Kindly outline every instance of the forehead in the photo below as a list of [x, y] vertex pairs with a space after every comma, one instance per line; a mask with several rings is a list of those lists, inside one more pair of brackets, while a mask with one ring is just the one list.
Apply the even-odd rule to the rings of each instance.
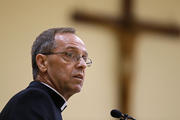
[[59, 50], [63, 50], [72, 49], [80, 51], [87, 52], [86, 48], [84, 43], [79, 37], [72, 33], [57, 33], [55, 36], [56, 48]]

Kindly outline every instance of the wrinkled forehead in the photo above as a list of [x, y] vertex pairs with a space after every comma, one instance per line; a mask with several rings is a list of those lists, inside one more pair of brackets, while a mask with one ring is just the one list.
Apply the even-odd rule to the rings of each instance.
[[87, 51], [84, 43], [77, 35], [70, 33], [62, 33], [64, 34], [57, 33], [55, 36], [56, 48], [59, 50], [70, 50], [68, 49], [76, 50], [82, 52], [86, 52], [87, 54]]

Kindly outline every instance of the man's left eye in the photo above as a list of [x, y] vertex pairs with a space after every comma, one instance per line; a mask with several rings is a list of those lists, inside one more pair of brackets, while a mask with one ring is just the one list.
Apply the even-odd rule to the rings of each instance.
[[87, 61], [87, 56], [82, 56], [82, 58], [85, 60], [83, 61]]

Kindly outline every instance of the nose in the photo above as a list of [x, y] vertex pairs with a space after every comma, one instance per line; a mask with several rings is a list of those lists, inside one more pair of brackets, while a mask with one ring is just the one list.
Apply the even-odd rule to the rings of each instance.
[[83, 58], [81, 57], [77, 63], [76, 67], [77, 65], [77, 68], [83, 69], [82, 70], [86, 69], [87, 65]]

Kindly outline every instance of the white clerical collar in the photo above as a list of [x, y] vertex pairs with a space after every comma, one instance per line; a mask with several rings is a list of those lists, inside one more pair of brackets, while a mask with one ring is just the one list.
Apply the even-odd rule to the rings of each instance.
[[63, 111], [67, 105], [67, 102], [65, 98], [56, 90], [47, 84], [43, 82], [39, 82], [41, 83], [48, 87], [58, 94], [58, 95], [62, 97], [65, 102], [63, 105], [62, 107], [61, 105], [61, 111]]

